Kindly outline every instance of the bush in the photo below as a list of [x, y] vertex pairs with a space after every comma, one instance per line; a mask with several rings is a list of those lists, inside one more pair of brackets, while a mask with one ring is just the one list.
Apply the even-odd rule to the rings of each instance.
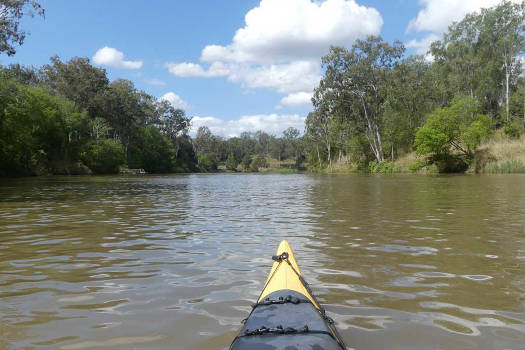
[[416, 151], [419, 155], [426, 155], [430, 164], [435, 163], [438, 167], [440, 172], [458, 172], [465, 171], [468, 167], [469, 162], [473, 158], [475, 150], [484, 138], [490, 134], [490, 118], [486, 115], [479, 113], [480, 108], [478, 103], [469, 97], [463, 97], [454, 99], [449, 107], [438, 108], [428, 115], [427, 119], [424, 125], [417, 130], [415, 137], [414, 144]]
[[395, 165], [394, 163], [390, 162], [384, 162], [370, 161], [368, 165], [368, 169], [370, 173], [375, 173], [388, 174], [397, 173], [401, 172], [402, 169], [396, 166]]
[[252, 159], [252, 160], [249, 167], [250, 171], [254, 172], [258, 172], [260, 168], [268, 167], [266, 166], [268, 165], [265, 157], [258, 155]]
[[500, 174], [521, 173], [525, 173], [525, 164], [518, 160], [507, 160], [509, 161], [496, 162], [488, 163], [485, 168], [485, 173]]
[[98, 139], [100, 140], [90, 142], [87, 146], [87, 148], [81, 155], [83, 161], [90, 170], [97, 174], [115, 174], [119, 172], [119, 167], [125, 164], [126, 160], [124, 149], [120, 141], [113, 139]]
[[238, 164], [235, 158], [233, 153], [230, 153], [226, 161], [225, 165], [227, 170], [235, 171], [237, 170], [237, 166]]
[[410, 163], [408, 166], [408, 170], [409, 170], [412, 172], [416, 172], [426, 166], [426, 162], [422, 161], [415, 161], [417, 162]]
[[510, 123], [506, 125], [505, 126], [503, 130], [504, 130], [505, 135], [512, 139], [519, 139], [521, 135], [522, 131], [522, 127], [516, 123]]
[[213, 153], [206, 153], [208, 154], [203, 154], [199, 156], [198, 161], [198, 165], [201, 172], [213, 172], [217, 171], [218, 167], [218, 160], [215, 154]]

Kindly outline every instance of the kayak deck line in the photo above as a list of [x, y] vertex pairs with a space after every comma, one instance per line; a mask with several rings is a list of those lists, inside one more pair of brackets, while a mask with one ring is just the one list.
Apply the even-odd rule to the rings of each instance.
[[[301, 280], [302, 275], [290, 245], [288, 241], [283, 240], [278, 247], [276, 255], [271, 258], [278, 257], [287, 256], [286, 259], [275, 259], [271, 270], [265, 285], [258, 300], [258, 303], [268, 295], [276, 291], [286, 289], [292, 290], [302, 294], [308, 298], [316, 308], [320, 309], [320, 306]], [[282, 261], [287, 261], [287, 264], [282, 264]]]
[[256, 303], [252, 305], [252, 310], [248, 317], [243, 321], [244, 325], [240, 332], [234, 339], [230, 347], [231, 350], [293, 349], [316, 348], [314, 349], [336, 350], [347, 349], [331, 318], [327, 316], [324, 309], [317, 300], [302, 275], [290, 245], [287, 241], [283, 239], [277, 250], [277, 255], [272, 256], [273, 264], [268, 277]]

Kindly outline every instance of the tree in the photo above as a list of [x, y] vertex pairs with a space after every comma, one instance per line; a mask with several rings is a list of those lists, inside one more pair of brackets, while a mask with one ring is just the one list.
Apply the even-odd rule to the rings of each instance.
[[270, 154], [273, 158], [274, 158], [278, 160], [280, 166], [281, 161], [284, 155], [286, 147], [286, 141], [282, 138], [271, 137], [269, 144]]
[[60, 99], [52, 95], [45, 89], [20, 84], [11, 79], [0, 78], [0, 174], [7, 175], [36, 175], [46, 173], [53, 167], [55, 162], [63, 160], [69, 156], [71, 147], [75, 140], [72, 136], [68, 138], [68, 132], [82, 123], [84, 115], [74, 108], [71, 102]]
[[125, 165], [126, 161], [124, 149], [120, 141], [112, 139], [103, 139], [96, 142], [91, 142], [88, 146], [85, 152], [83, 152], [82, 157], [85, 164], [96, 174], [114, 174], [119, 172], [119, 167]]
[[209, 128], [205, 126], [202, 126], [198, 128], [196, 136], [193, 141], [194, 147], [197, 154], [199, 156], [203, 154], [212, 152], [213, 140], [213, 136]]
[[283, 135], [286, 143], [286, 148], [288, 157], [296, 159], [298, 158], [298, 145], [297, 138], [299, 137], [300, 133], [300, 132], [297, 128], [293, 127], [290, 127], [283, 131]]
[[128, 160], [130, 156], [129, 149], [131, 143], [137, 141], [136, 136], [141, 127], [146, 125], [147, 113], [143, 110], [144, 104], [141, 103], [142, 93], [137, 91], [131, 81], [123, 79], [117, 79], [111, 83], [102, 95], [102, 109], [104, 117], [107, 119], [112, 128], [113, 134], [113, 138], [121, 140], [125, 150], [126, 157]]
[[502, 62], [502, 67], [505, 77], [505, 93], [506, 121], [510, 123], [510, 116], [509, 109], [510, 103], [511, 83], [515, 84], [515, 80], [521, 73], [521, 57], [525, 48], [525, 2], [518, 4], [513, 4], [509, 1], [505, 1], [500, 5], [492, 9], [483, 9], [478, 18], [480, 29], [479, 41], [481, 50], [483, 53], [488, 50], [490, 53], [498, 56], [497, 62]]
[[157, 108], [156, 112], [158, 116], [158, 121], [159, 127], [163, 133], [165, 135], [175, 143], [177, 138], [183, 134], [187, 133], [191, 124], [191, 118], [186, 117], [184, 110], [174, 108], [170, 102], [162, 100], [157, 103], [156, 108]]
[[213, 172], [217, 171], [218, 167], [218, 160], [215, 154], [211, 153], [207, 153], [205, 154], [201, 154], [198, 158], [198, 164], [200, 171], [205, 172]]
[[235, 171], [237, 170], [237, 166], [238, 164], [234, 157], [233, 153], [230, 153], [226, 161], [225, 165], [228, 170]]
[[325, 74], [314, 94], [313, 103], [316, 110], [322, 110], [323, 116], [338, 115], [347, 120], [359, 132], [364, 134], [377, 161], [382, 162], [384, 158], [382, 135], [382, 119], [385, 105], [388, 95], [388, 87], [392, 77], [392, 72], [399, 64], [405, 48], [399, 41], [391, 45], [383, 41], [380, 37], [371, 36], [364, 40], [357, 40], [350, 50], [340, 47], [331, 47], [329, 54], [322, 58]]
[[44, 17], [45, 11], [37, 1], [33, 0], [2, 0], [0, 7], [0, 52], [4, 52], [9, 56], [16, 54], [16, 46], [22, 45], [28, 33], [20, 29], [20, 21], [26, 14], [34, 18], [35, 14]]
[[328, 111], [325, 104], [320, 104], [318, 108], [312, 112], [309, 113], [306, 119], [306, 131], [307, 138], [316, 142], [316, 152], [320, 168], [321, 166], [321, 158], [319, 150], [318, 143], [322, 143], [327, 153], [328, 166], [331, 170], [332, 166], [332, 160], [331, 156], [332, 152], [331, 145], [332, 147], [332, 140], [331, 136], [332, 128], [331, 129], [332, 121], [332, 115]]
[[109, 85], [109, 81], [106, 75], [106, 70], [92, 66], [88, 58], [73, 58], [67, 62], [62, 62], [57, 55], [51, 58], [51, 64], [45, 65], [40, 70], [44, 84], [57, 94], [61, 95], [73, 101], [78, 106], [87, 110], [90, 118], [101, 117], [105, 117], [103, 109], [104, 95]]
[[256, 155], [251, 161], [249, 166], [249, 170], [253, 172], [258, 172], [260, 168], [267, 167], [267, 162], [265, 157], [260, 155]]
[[168, 173], [173, 171], [175, 162], [175, 151], [172, 144], [169, 139], [165, 136], [154, 126], [151, 125], [141, 129], [140, 134], [142, 141], [140, 152], [142, 161], [142, 166], [147, 173]]
[[246, 171], [250, 168], [251, 160], [251, 156], [249, 154], [245, 154], [242, 159], [241, 162], [242, 167], [244, 171]]
[[506, 119], [508, 123], [510, 116], [509, 109], [510, 95], [514, 89], [521, 72], [521, 58], [525, 45], [524, 31], [525, 13], [525, 3], [515, 4], [505, 0], [498, 6], [467, 15], [464, 19], [451, 25], [441, 41], [437, 41], [431, 45], [431, 52], [442, 74], [453, 90], [454, 95], [462, 94], [478, 99], [482, 104], [482, 112], [490, 114], [494, 119], [497, 115], [500, 104], [504, 100]]
[[[449, 107], [439, 108], [435, 110], [429, 115], [425, 124], [417, 131], [414, 144], [418, 154], [429, 156], [430, 163], [437, 163], [440, 168], [448, 170], [454, 170], [448, 165], [452, 159], [456, 162], [461, 159], [466, 166], [473, 157], [474, 150], [489, 133], [489, 117], [479, 113], [480, 107], [479, 103], [475, 100], [469, 97], [455, 98]], [[463, 165], [458, 165], [463, 169]]]

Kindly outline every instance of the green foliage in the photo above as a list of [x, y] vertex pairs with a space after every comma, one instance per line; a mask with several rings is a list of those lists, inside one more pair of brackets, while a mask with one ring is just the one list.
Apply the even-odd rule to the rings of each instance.
[[242, 159], [241, 162], [242, 167], [244, 171], [248, 171], [250, 167], [251, 161], [252, 163], [251, 156], [249, 154], [245, 154]]
[[228, 170], [232, 171], [236, 171], [238, 163], [237, 162], [235, 158], [233, 153], [230, 153], [230, 154], [227, 159], [225, 165]]
[[250, 165], [249, 166], [249, 170], [252, 172], [258, 172], [260, 168], [264, 168], [268, 166], [268, 165], [267, 161], [265, 157], [260, 155], [256, 155], [251, 161]]
[[368, 165], [369, 172], [375, 174], [387, 174], [398, 173], [402, 171], [402, 169], [391, 162], [383, 162], [371, 161]]
[[0, 52], [5, 52], [9, 56], [15, 55], [16, 51], [15, 46], [22, 45], [26, 37], [27, 33], [19, 28], [20, 21], [24, 16], [28, 15], [32, 17], [36, 14], [44, 17], [44, 10], [38, 2], [34, 0], [3, 0], [1, 4], [1, 14], [0, 37]]
[[174, 171], [175, 153], [173, 145], [168, 138], [162, 135], [159, 129], [153, 126], [148, 126], [140, 130], [140, 134], [142, 145], [140, 151], [142, 168], [149, 173], [168, 173]]
[[119, 172], [119, 168], [124, 165], [126, 161], [125, 157], [124, 148], [120, 142], [120, 141], [113, 139], [99, 139], [101, 140], [92, 141], [87, 145], [87, 149], [81, 155], [83, 161], [95, 174], [115, 174]]
[[300, 171], [296, 168], [280, 168], [279, 171], [279, 173], [284, 174], [298, 173]]
[[489, 133], [489, 119], [486, 115], [478, 114], [479, 106], [476, 101], [468, 97], [454, 99], [449, 107], [439, 108], [430, 113], [425, 124], [416, 132], [414, 145], [418, 154], [430, 156], [433, 160], [447, 159], [451, 159], [453, 154], [460, 154], [468, 159], [472, 158], [474, 150]]
[[218, 167], [218, 160], [215, 154], [213, 153], [206, 153], [208, 154], [203, 154], [198, 157], [198, 166], [200, 171], [203, 172], [213, 172], [217, 171]]
[[523, 131], [523, 127], [518, 124], [520, 123], [512, 122], [507, 124], [506, 124], [504, 128], [503, 128], [505, 135], [512, 139], [519, 139]]
[[490, 134], [490, 121], [488, 116], [480, 114], [474, 117], [476, 118], [462, 131], [461, 137], [461, 141], [466, 147], [469, 153], [472, 154], [475, 149], [481, 142], [484, 139]]
[[[71, 120], [83, 117], [66, 102], [56, 98], [45, 89], [21, 85], [12, 80], [0, 79], [0, 174], [7, 175], [35, 175], [47, 173], [49, 164], [65, 156], [69, 144], [67, 134]], [[66, 113], [70, 113], [70, 118], [66, 118]]]
[[500, 174], [521, 173], [525, 173], [525, 164], [518, 160], [507, 160], [509, 161], [495, 162], [488, 163], [485, 167], [485, 173]]
[[177, 138], [177, 143], [176, 158], [174, 172], [181, 173], [187, 173], [194, 172], [198, 170], [197, 163], [197, 158], [195, 154], [191, 140], [189, 136], [184, 134]]
[[408, 165], [408, 170], [412, 172], [416, 172], [425, 167], [426, 163], [427, 162], [421, 161], [416, 161], [409, 164]]

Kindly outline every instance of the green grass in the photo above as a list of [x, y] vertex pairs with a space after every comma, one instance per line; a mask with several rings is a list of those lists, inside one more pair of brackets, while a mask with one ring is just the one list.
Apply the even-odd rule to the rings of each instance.
[[485, 173], [498, 174], [524, 173], [525, 173], [525, 165], [521, 161], [517, 160], [506, 160], [508, 161], [492, 162], [487, 164], [485, 168]]
[[278, 169], [278, 172], [282, 174], [294, 173], [298, 173], [298, 169], [296, 168], [282, 168]]

